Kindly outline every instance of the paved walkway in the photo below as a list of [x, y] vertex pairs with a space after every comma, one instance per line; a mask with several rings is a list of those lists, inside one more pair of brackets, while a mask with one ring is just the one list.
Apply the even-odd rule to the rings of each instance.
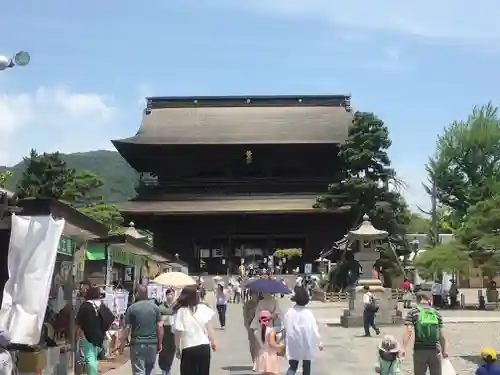
[[[343, 308], [327, 308], [325, 304], [313, 301], [310, 306], [318, 321], [324, 345], [324, 352], [317, 352], [313, 360], [313, 375], [365, 375], [373, 372], [377, 348], [381, 338], [376, 336], [369, 338], [362, 337], [362, 328], [346, 328], [327, 326], [328, 319], [341, 313]], [[483, 346], [487, 345], [496, 347], [498, 340], [497, 336], [500, 331], [500, 324], [491, 322], [496, 319], [495, 314], [484, 312], [468, 312], [470, 323], [460, 325], [460, 330], [445, 327], [445, 332], [450, 345], [449, 352], [457, 373], [473, 373], [476, 366], [477, 356]], [[216, 330], [218, 349], [212, 356], [211, 375], [254, 375], [248, 349], [246, 334], [243, 328], [241, 305], [228, 305], [228, 320], [227, 327], [224, 331]], [[454, 320], [463, 320], [465, 312], [445, 311], [445, 320], [450, 323]], [[382, 327], [382, 334], [392, 334], [399, 339], [402, 335], [403, 327]], [[131, 375], [130, 364], [128, 363], [122, 367], [109, 372], [108, 375]], [[403, 365], [404, 374], [412, 374], [411, 350]], [[286, 297], [280, 301], [284, 312], [292, 304]], [[175, 361], [173, 375], [178, 375], [178, 362]], [[286, 364], [283, 360], [283, 375], [286, 369]], [[154, 375], [160, 375], [158, 368]]]

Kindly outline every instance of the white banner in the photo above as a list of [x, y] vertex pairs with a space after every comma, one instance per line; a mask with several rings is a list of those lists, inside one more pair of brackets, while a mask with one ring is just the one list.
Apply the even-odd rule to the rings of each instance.
[[59, 242], [64, 228], [65, 219], [55, 220], [50, 216], [17, 216], [12, 214], [12, 228], [8, 256], [9, 279], [5, 285], [2, 305], [0, 311], [0, 328], [9, 332], [13, 343], [28, 345], [35, 345], [39, 343], [41, 330], [45, 316]]

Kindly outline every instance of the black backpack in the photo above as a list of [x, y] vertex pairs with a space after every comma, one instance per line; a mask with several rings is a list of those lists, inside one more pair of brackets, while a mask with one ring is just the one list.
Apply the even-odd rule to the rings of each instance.
[[370, 303], [365, 306], [367, 312], [374, 313], [378, 312], [379, 308], [379, 306], [374, 296], [372, 294], [370, 297]]
[[103, 303], [101, 303], [99, 307], [99, 311], [98, 312], [101, 319], [102, 328], [104, 332], [108, 331], [115, 320], [115, 317], [111, 310]]

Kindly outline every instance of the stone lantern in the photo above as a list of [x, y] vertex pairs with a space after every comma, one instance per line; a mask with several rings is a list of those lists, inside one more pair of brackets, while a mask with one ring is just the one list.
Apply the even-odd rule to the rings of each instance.
[[373, 266], [379, 257], [379, 253], [375, 250], [374, 241], [385, 239], [388, 237], [388, 232], [375, 228], [371, 223], [367, 214], [363, 215], [363, 221], [359, 228], [348, 233], [348, 239], [350, 243], [357, 242], [358, 248], [355, 258], [359, 263], [362, 269], [356, 288], [352, 290], [349, 300], [349, 309], [345, 310], [341, 320], [342, 327], [359, 327], [363, 326], [363, 314], [364, 306], [363, 301], [364, 287], [368, 285], [376, 300], [379, 306], [376, 320], [377, 324], [393, 324], [400, 321], [397, 311], [397, 301], [392, 301], [392, 293], [390, 289], [383, 288], [380, 280], [373, 275]]

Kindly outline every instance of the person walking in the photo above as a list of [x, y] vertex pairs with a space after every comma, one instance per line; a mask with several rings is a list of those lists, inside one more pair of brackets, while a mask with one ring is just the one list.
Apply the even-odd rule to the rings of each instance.
[[262, 310], [259, 314], [259, 322], [260, 328], [258, 332], [260, 340], [260, 347], [254, 365], [253, 371], [265, 375], [278, 375], [280, 371], [278, 354], [283, 348], [283, 344], [278, 342], [276, 332], [272, 326], [272, 313], [266, 310]]
[[155, 367], [157, 353], [162, 352], [162, 344], [164, 336], [164, 325], [162, 317], [160, 313], [160, 308], [152, 301], [148, 299], [147, 292], [147, 287], [143, 285], [136, 285], [135, 301], [128, 309], [125, 315], [125, 322], [130, 331], [131, 342], [130, 351], [130, 356], [132, 371], [132, 375], [150, 375]]
[[291, 299], [296, 304], [287, 311], [283, 320], [284, 337], [285, 345], [285, 355], [289, 362], [289, 367], [285, 375], [295, 375], [298, 369], [299, 363], [302, 361], [303, 375], [311, 375], [311, 361], [316, 349], [323, 350], [320, 334], [316, 320], [311, 310], [306, 307], [310, 300], [308, 292], [304, 287], [301, 288], [296, 288], [295, 294]]
[[256, 293], [252, 293], [250, 297], [243, 305], [243, 316], [244, 324], [247, 334], [249, 345], [249, 349], [253, 364], [257, 356], [260, 345], [257, 339], [256, 333], [252, 326], [253, 318], [254, 320], [259, 299], [259, 295]]
[[165, 291], [165, 302], [159, 306], [159, 308], [163, 323], [163, 328], [164, 332], [162, 344], [162, 349], [158, 355], [158, 364], [162, 372], [162, 375], [171, 375], [171, 368], [176, 352], [174, 335], [172, 330], [175, 314], [175, 289], [170, 288]]
[[242, 279], [240, 278], [236, 280], [235, 281], [233, 287], [233, 294], [234, 296], [233, 303], [237, 304], [241, 303], [242, 299], [242, 290], [241, 285]]
[[175, 337], [176, 352], [180, 360], [180, 375], [209, 375], [210, 371], [211, 350], [216, 350], [216, 344], [213, 330], [210, 322], [216, 313], [206, 305], [200, 302], [198, 293], [195, 286], [185, 286], [177, 302], [179, 307], [175, 315], [173, 329]]
[[403, 292], [403, 300], [404, 308], [411, 308], [411, 304], [413, 297], [412, 283], [411, 282], [408, 278], [405, 278], [401, 286], [402, 286]]
[[432, 304], [436, 309], [442, 307], [443, 299], [443, 286], [441, 281], [439, 280], [435, 280], [432, 285], [431, 290], [433, 301], [432, 299]]
[[441, 358], [448, 358], [447, 349], [447, 345], [443, 331], [443, 319], [439, 312], [432, 307], [432, 296], [425, 292], [417, 292], [417, 306], [409, 311], [406, 317], [405, 324], [405, 330], [403, 336], [401, 354], [403, 358], [406, 353], [406, 348], [414, 332], [415, 333], [413, 359], [414, 370], [413, 375], [425, 375], [428, 368], [430, 375], [441, 375]]
[[378, 313], [378, 307], [375, 299], [368, 285], [365, 285], [363, 289], [364, 289], [363, 301], [364, 307], [363, 315], [363, 319], [365, 335], [367, 337], [371, 336], [370, 332], [370, 328], [374, 328], [373, 329], [378, 336], [380, 334], [380, 330], [376, 326], [375, 322], [376, 316], [377, 311]]
[[216, 307], [218, 315], [220, 325], [221, 329], [224, 329], [226, 325], [226, 316], [228, 300], [229, 300], [228, 291], [224, 287], [224, 283], [219, 283], [217, 287], [215, 296], [216, 298]]
[[456, 308], [458, 305], [458, 297], [459, 291], [455, 280], [453, 279], [452, 278], [449, 291], [450, 301], [450, 308]]
[[80, 307], [76, 316], [77, 332], [76, 334], [79, 339], [79, 344], [88, 375], [98, 375], [98, 354], [101, 352], [106, 333], [115, 319], [114, 315], [107, 306], [102, 303], [101, 298], [101, 293], [100, 288], [94, 286], [87, 289], [85, 295], [85, 301]]

